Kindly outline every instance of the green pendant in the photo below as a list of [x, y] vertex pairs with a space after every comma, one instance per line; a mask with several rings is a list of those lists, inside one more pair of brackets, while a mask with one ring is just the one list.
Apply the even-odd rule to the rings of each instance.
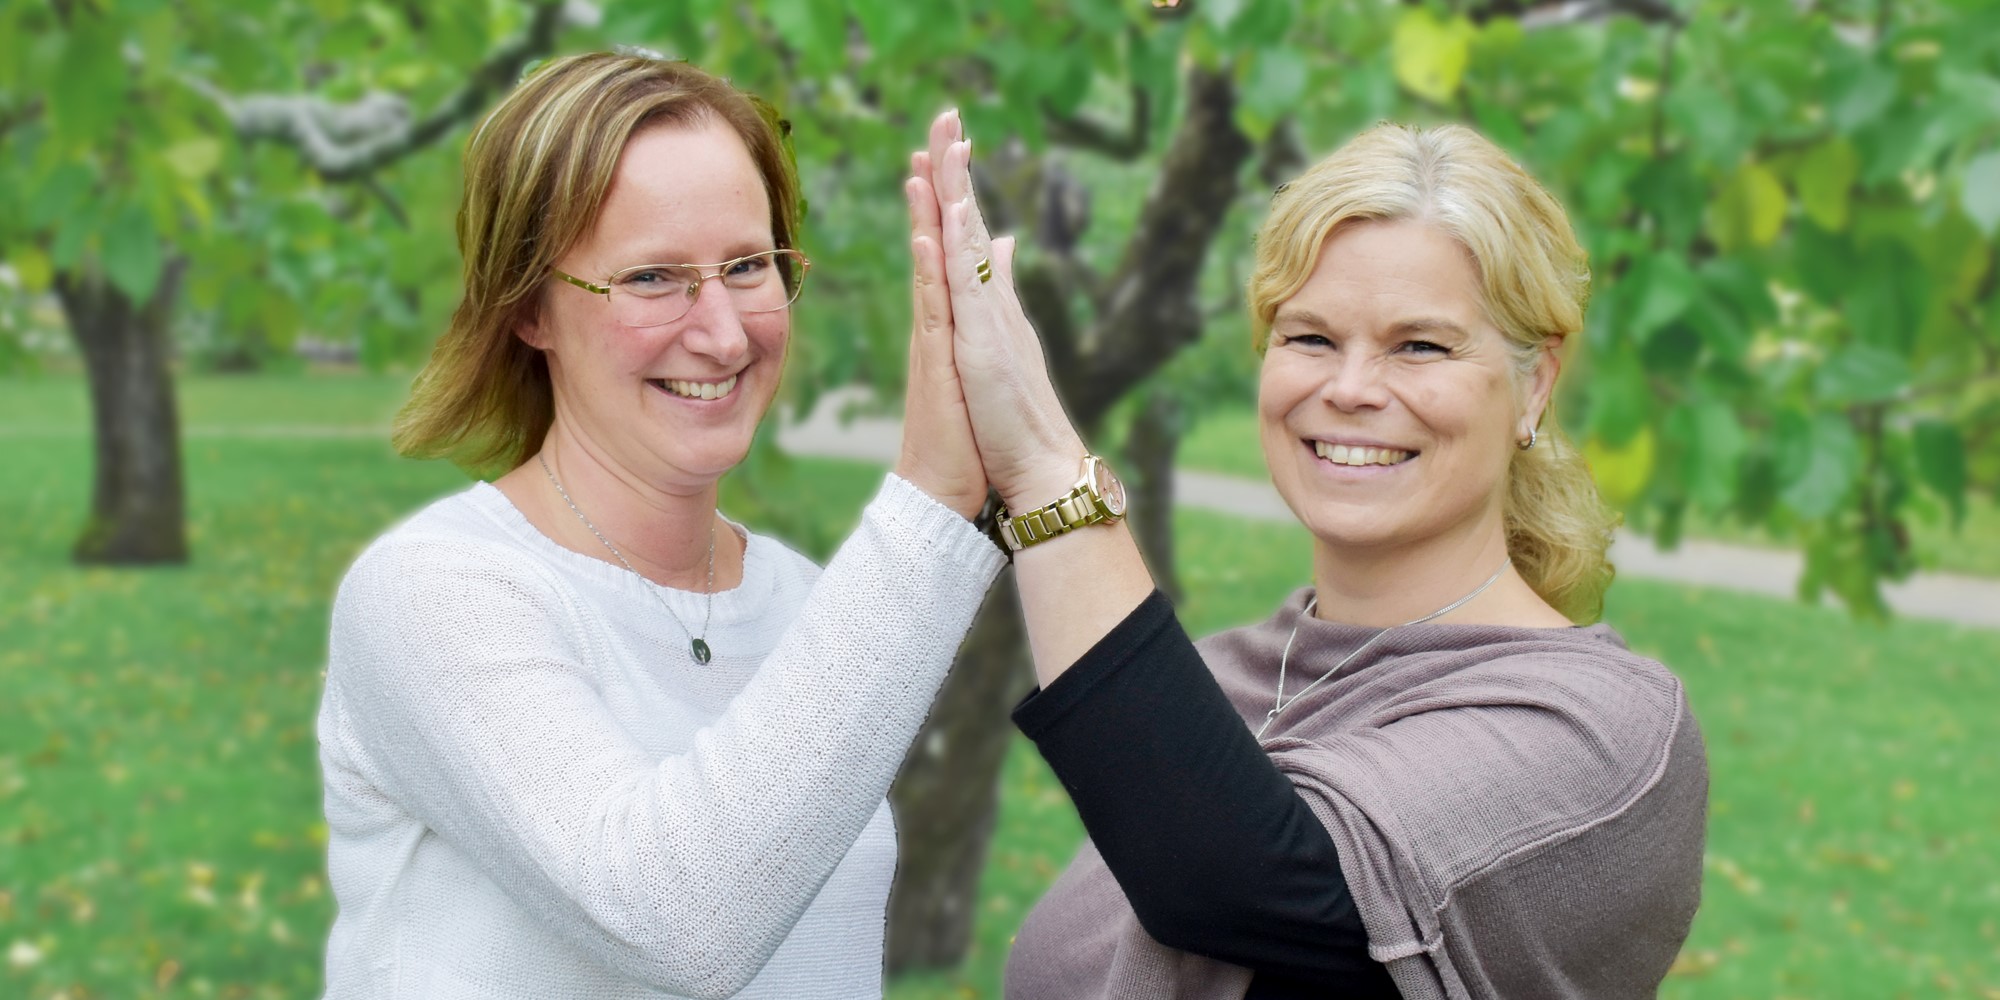
[[694, 659], [699, 665], [705, 665], [710, 662], [712, 654], [709, 645], [701, 638], [693, 638], [691, 648]]

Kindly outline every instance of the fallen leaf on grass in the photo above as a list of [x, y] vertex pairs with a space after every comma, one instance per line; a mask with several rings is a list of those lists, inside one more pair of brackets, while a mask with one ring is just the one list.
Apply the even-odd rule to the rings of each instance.
[[1887, 873], [1893, 870], [1894, 866], [1890, 860], [1873, 852], [1828, 848], [1821, 848], [1820, 855], [1823, 860], [1830, 865], [1860, 868], [1879, 873]]
[[16, 939], [7, 950], [8, 965], [17, 970], [23, 970], [40, 963], [44, 957], [44, 951], [35, 944], [24, 939]]
[[1716, 951], [1709, 948], [1695, 951], [1684, 951], [1677, 956], [1668, 973], [1669, 977], [1697, 977], [1706, 975], [1721, 963], [1721, 955]]

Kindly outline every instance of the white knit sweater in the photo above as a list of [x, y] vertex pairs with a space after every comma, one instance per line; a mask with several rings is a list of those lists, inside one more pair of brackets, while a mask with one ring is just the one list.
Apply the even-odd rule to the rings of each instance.
[[345, 577], [334, 606], [327, 682], [319, 719], [332, 888], [339, 910], [327, 949], [328, 998], [879, 998], [886, 902], [896, 851], [885, 793], [1003, 557], [967, 521], [892, 475], [825, 572], [770, 538], [749, 534], [742, 585], [715, 595], [707, 637], [715, 658], [696, 666], [684, 630], [664, 613], [648, 588], [697, 629], [705, 612], [703, 595], [656, 587], [622, 568], [563, 549], [534, 529], [497, 489], [483, 483], [434, 504], [374, 542]]

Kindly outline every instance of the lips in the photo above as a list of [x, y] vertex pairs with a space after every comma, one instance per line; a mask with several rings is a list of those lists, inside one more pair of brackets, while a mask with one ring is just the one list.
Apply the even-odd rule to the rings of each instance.
[[1419, 452], [1384, 447], [1338, 444], [1314, 440], [1309, 442], [1317, 457], [1333, 464], [1356, 467], [1367, 466], [1392, 466], [1401, 464], [1416, 456]]
[[720, 381], [702, 381], [671, 379], [649, 379], [648, 383], [672, 395], [695, 400], [711, 400], [728, 396], [734, 389], [738, 381], [738, 376], [734, 375]]

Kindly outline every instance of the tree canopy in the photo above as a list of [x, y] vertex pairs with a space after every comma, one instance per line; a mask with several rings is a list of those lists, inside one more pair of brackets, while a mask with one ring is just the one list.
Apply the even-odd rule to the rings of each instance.
[[1198, 279], [1196, 347], [1153, 382], [1198, 405], [1246, 393], [1235, 286], [1263, 195], [1282, 176], [1376, 119], [1469, 121], [1512, 150], [1564, 197], [1592, 255], [1598, 292], [1559, 414], [1588, 446], [1605, 491], [1641, 525], [1671, 540], [1692, 511], [1797, 535], [1812, 555], [1806, 584], [1873, 611], [1877, 581], [1912, 569], [1904, 525], [1912, 517], [1959, 518], [1967, 502], [2000, 486], [2000, 289], [1993, 254], [2000, 209], [2000, 11], [1972, 0], [1903, 3], [1667, 2], [1384, 4], [1227, 0], [1074, 5], [1015, 0], [938, 7], [765, 0], [718, 11], [696, 5], [276, 2], [249, 14], [230, 4], [107, 0], [12, 6], [0, 15], [0, 170], [17, 206], [0, 221], [0, 242], [22, 295], [7, 296], [12, 331], [28, 326], [27, 305], [67, 270], [98, 271], [136, 303], [153, 297], [173, 260], [189, 262], [173, 326], [182, 357], [199, 364], [281, 360], [303, 336], [350, 346], [370, 366], [409, 365], [421, 358], [456, 296], [451, 223], [459, 135], [532, 55], [629, 42], [709, 66], [774, 99], [790, 119], [811, 198], [807, 237], [823, 264], [797, 354], [797, 391], [861, 379], [893, 384], [900, 370], [903, 254], [895, 179], [928, 114], [960, 104], [985, 163], [1034, 158], [1033, 186], [1007, 193], [1002, 170], [987, 172], [1019, 229], [1039, 233], [1033, 252], [1060, 255], [1070, 307], [1084, 317], [1091, 283], [1116, 274], [1126, 242], [1188, 100], [1189, 70], [1215, 72], [1232, 87], [1231, 119], [1258, 154]]

